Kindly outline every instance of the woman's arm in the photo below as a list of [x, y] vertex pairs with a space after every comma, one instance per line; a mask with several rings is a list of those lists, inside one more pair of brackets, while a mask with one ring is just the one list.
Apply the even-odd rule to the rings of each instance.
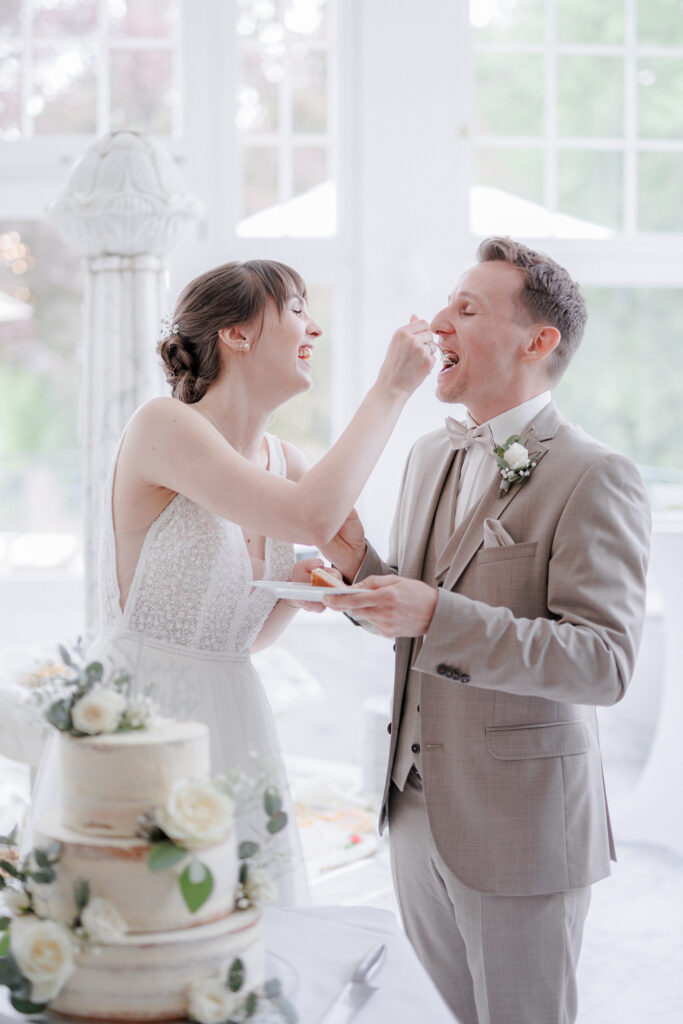
[[271, 475], [240, 456], [197, 410], [172, 398], [153, 399], [138, 411], [131, 422], [125, 440], [126, 454], [140, 484], [180, 493], [214, 513], [267, 536], [321, 546], [333, 538], [348, 515], [376, 463], [407, 400], [434, 365], [434, 357], [426, 343], [432, 337], [426, 322], [417, 320], [395, 332], [376, 381], [338, 441], [323, 458], [296, 482]]

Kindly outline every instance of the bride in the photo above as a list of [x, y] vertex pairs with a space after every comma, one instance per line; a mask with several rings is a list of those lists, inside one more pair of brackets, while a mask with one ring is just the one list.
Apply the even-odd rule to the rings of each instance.
[[[269, 867], [278, 884], [280, 905], [308, 901], [303, 858], [283, 771], [273, 716], [249, 654], [273, 642], [297, 609], [250, 584], [257, 578], [308, 581], [317, 558], [295, 563], [293, 541], [323, 547], [343, 524], [385, 445], [406, 401], [433, 366], [431, 335], [426, 322], [415, 319], [395, 332], [376, 380], [336, 445], [310, 470], [297, 448], [266, 432], [268, 421], [281, 404], [311, 386], [311, 358], [321, 331], [308, 312], [304, 282], [294, 270], [274, 261], [228, 262], [196, 278], [182, 292], [158, 347], [173, 397], [153, 399], [137, 409], [118, 444], [106, 491], [100, 571], [101, 631], [88, 655], [130, 668], [135, 684], [151, 692], [162, 712], [177, 718], [204, 721], [209, 727], [213, 771], [277, 774], [290, 825], [269, 843], [276, 859]], [[263, 837], [266, 818], [259, 805], [237, 818], [238, 839]]]

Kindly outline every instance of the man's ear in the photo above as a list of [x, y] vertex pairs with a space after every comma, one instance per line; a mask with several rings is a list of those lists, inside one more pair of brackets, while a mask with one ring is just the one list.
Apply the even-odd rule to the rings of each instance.
[[218, 333], [219, 340], [233, 351], [248, 351], [251, 346], [251, 340], [248, 329], [243, 325], [235, 325], [230, 327], [220, 329]]
[[529, 362], [537, 362], [547, 357], [557, 346], [561, 339], [561, 332], [555, 327], [547, 325], [536, 328], [529, 342], [524, 350], [523, 357], [524, 361]]

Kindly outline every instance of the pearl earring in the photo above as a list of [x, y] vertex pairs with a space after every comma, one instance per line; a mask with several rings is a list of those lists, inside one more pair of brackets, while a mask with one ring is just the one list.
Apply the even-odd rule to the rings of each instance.
[[247, 342], [243, 342], [238, 345], [240, 350], [245, 351], [249, 351], [251, 345]]

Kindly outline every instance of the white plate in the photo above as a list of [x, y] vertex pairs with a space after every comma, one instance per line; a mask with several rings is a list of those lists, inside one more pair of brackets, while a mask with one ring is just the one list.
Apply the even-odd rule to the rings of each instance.
[[[348, 593], [351, 588], [347, 586], [331, 587], [314, 586], [309, 584], [287, 581], [263, 580], [252, 581], [252, 586], [267, 590], [279, 598], [285, 598], [297, 601], [322, 602], [324, 594], [341, 594]], [[352, 591], [357, 592], [364, 588], [354, 587]]]

